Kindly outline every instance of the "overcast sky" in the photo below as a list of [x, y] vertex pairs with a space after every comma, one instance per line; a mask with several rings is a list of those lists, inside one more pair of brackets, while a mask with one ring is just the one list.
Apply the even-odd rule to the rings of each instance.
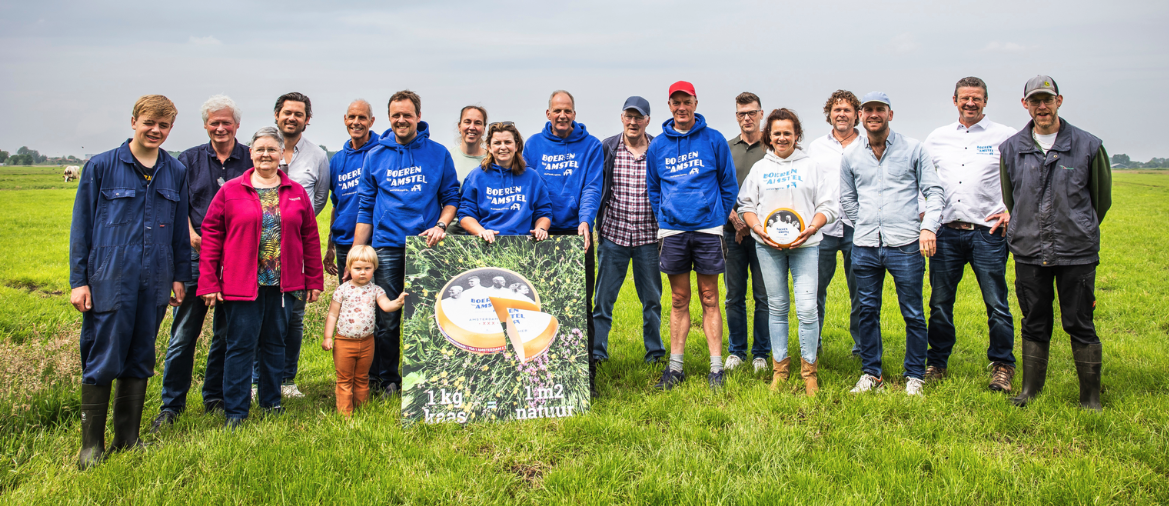
[[1164, 93], [1169, 77], [1169, 2], [1001, 0], [781, 2], [637, 2], [617, 1], [559, 2], [457, 1], [344, 3], [215, 1], [172, 3], [1, 0], [0, 20], [0, 148], [13, 152], [23, 144], [49, 155], [98, 153], [115, 147], [128, 137], [132, 104], [141, 94], [162, 93], [176, 102], [180, 114], [165, 149], [181, 150], [207, 141], [198, 110], [207, 96], [225, 92], [242, 108], [241, 140], [271, 122], [275, 97], [291, 90], [309, 95], [315, 112], [305, 136], [336, 151], [347, 138], [341, 118], [348, 102], [361, 96], [375, 105], [375, 131], [388, 129], [384, 105], [393, 91], [410, 88], [423, 97], [422, 119], [431, 124], [431, 138], [450, 146], [459, 109], [468, 103], [486, 106], [491, 120], [514, 120], [526, 136], [543, 128], [548, 92], [563, 87], [576, 95], [577, 118], [599, 139], [619, 132], [619, 108], [628, 95], [644, 95], [652, 104], [651, 134], [669, 117], [665, 93], [674, 80], [693, 81], [707, 122], [728, 137], [737, 134], [733, 97], [742, 90], [760, 94], [764, 108], [789, 107], [801, 114], [808, 137], [828, 133], [820, 108], [834, 89], [886, 91], [892, 99], [895, 130], [919, 139], [957, 117], [951, 98], [955, 81], [971, 74], [989, 82], [988, 118], [1020, 129], [1029, 120], [1020, 102], [1024, 82], [1040, 72], [1055, 77], [1065, 98], [1060, 116], [1102, 138], [1110, 153], [1126, 153], [1138, 160], [1169, 156], [1160, 125], [1169, 111]]

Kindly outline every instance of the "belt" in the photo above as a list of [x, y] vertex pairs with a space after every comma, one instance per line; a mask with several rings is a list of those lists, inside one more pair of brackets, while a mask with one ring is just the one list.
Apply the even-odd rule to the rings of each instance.
[[988, 226], [965, 222], [959, 221], [952, 221], [943, 225], [949, 228], [959, 230], [968, 230], [984, 229], [989, 230], [990, 227]]

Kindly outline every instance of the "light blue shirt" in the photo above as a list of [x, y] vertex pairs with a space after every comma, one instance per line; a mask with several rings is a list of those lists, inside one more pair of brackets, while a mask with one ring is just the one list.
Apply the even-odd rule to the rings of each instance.
[[[865, 247], [899, 247], [918, 241], [922, 230], [937, 231], [945, 202], [944, 191], [931, 157], [920, 142], [890, 131], [882, 158], [878, 161], [871, 148], [867, 134], [862, 133], [860, 142], [855, 142], [845, 149], [841, 162], [841, 205], [844, 213], [854, 224], [854, 245]], [[918, 192], [925, 196], [924, 217], [919, 218]]]

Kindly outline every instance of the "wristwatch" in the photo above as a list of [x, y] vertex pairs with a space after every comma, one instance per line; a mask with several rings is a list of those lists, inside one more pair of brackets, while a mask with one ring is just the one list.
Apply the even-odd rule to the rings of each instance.
[[447, 229], [448, 225], [448, 224], [443, 222], [440, 220], [438, 220], [435, 226], [445, 231]]

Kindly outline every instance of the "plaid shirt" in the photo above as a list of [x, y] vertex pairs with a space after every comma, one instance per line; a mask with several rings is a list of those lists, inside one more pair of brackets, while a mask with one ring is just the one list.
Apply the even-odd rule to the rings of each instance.
[[611, 199], [606, 208], [599, 232], [602, 237], [620, 246], [627, 247], [636, 247], [657, 242], [658, 225], [648, 198], [646, 186], [647, 163], [645, 153], [636, 158], [626, 147], [623, 140], [618, 143], [614, 162]]

